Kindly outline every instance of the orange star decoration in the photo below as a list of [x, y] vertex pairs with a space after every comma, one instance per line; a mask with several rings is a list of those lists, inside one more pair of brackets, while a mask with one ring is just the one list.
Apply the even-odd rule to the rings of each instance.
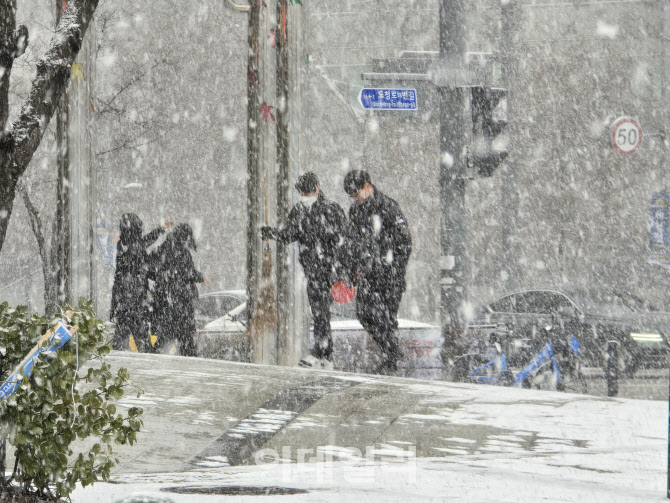
[[268, 118], [272, 120], [272, 121], [276, 121], [274, 116], [271, 112], [272, 106], [267, 105], [267, 104], [268, 103], [264, 102], [260, 105], [260, 110], [263, 114], [263, 120], [267, 122]]
[[82, 70], [82, 68], [83, 64], [79, 64], [75, 62], [72, 65], [72, 79], [75, 80], [79, 77], [83, 80], [85, 80], [85, 76]]

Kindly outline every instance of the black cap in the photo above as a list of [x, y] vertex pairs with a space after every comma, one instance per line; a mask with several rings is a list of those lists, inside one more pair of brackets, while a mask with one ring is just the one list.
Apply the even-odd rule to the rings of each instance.
[[311, 193], [316, 191], [320, 184], [317, 175], [312, 172], [307, 172], [300, 176], [295, 184], [295, 188], [301, 193]]
[[353, 170], [348, 172], [344, 179], [344, 190], [349, 196], [353, 196], [357, 192], [362, 189], [365, 185], [371, 183], [370, 175], [365, 171], [361, 170]]

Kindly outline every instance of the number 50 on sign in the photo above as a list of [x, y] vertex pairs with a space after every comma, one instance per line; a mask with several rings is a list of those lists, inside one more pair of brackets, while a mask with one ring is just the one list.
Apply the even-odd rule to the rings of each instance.
[[634, 153], [639, 149], [642, 139], [642, 129], [639, 123], [634, 119], [630, 117], [621, 117], [616, 119], [612, 127], [611, 136], [611, 140], [613, 148], [622, 155], [629, 155]]

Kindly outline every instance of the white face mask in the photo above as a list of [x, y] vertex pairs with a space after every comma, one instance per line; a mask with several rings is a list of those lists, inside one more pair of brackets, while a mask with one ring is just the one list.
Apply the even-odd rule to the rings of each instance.
[[317, 201], [318, 196], [300, 196], [300, 201], [306, 208], [310, 209], [313, 204]]

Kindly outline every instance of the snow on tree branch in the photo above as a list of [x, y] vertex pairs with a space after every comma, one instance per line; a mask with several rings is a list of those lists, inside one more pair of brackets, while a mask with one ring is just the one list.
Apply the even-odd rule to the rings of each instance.
[[[25, 171], [37, 148], [69, 80], [72, 65], [82, 45], [83, 39], [99, 0], [70, 0], [45, 55], [37, 64], [37, 73], [32, 84], [30, 94], [23, 104], [20, 114], [9, 131], [0, 131], [0, 251], [3, 244], [16, 193], [16, 184]], [[0, 34], [5, 40], [0, 39], [0, 50], [14, 46], [9, 63], [24, 48], [23, 44], [27, 37], [27, 30], [21, 27], [18, 33], [14, 33], [14, 13], [6, 0], [0, 0], [0, 11], [8, 13], [12, 19], [0, 19]], [[12, 41], [8, 40], [10, 25]], [[6, 100], [6, 96], [0, 96], [0, 101]]]
[[46, 54], [37, 64], [37, 75], [33, 82], [30, 94], [23, 106], [19, 118], [14, 122], [11, 133], [14, 138], [15, 146], [13, 168], [14, 173], [21, 176], [37, 147], [70, 77], [70, 69], [81, 47], [84, 36], [99, 0], [74, 0], [69, 2]]

